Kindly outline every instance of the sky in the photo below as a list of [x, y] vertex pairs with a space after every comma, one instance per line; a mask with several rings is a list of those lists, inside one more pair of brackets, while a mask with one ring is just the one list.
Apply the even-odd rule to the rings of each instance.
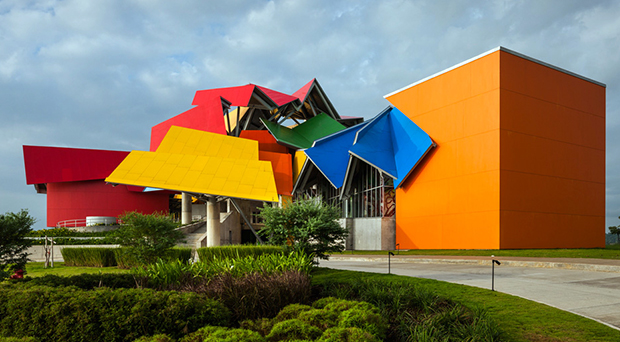
[[109, 0], [77, 0], [49, 1], [0, 0], [0, 213], [27, 209], [38, 221], [34, 229], [45, 228], [46, 196], [37, 193], [32, 185], [26, 185], [22, 145], [34, 145], [118, 150], [148, 150], [151, 127], [190, 108], [196, 90], [253, 83], [290, 94], [316, 77], [340, 115], [373, 117], [390, 104], [382, 96], [499, 46], [507, 48], [606, 84], [607, 90], [606, 226], [620, 224], [620, 134], [620, 1], [572, 0], [493, 1], [453, 0], [403, 1], [399, 0], [361, 1], [306, 0], [284, 1], [229, 0], [225, 1]]

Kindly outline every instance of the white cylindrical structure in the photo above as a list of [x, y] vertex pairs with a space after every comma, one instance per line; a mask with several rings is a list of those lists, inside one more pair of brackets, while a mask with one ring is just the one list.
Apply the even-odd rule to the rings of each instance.
[[207, 247], [220, 246], [220, 209], [216, 197], [210, 196], [206, 202], [207, 220]]
[[183, 192], [182, 194], [181, 203], [181, 224], [185, 225], [186, 224], [190, 224], [192, 221], [192, 196], [187, 193]]
[[117, 220], [116, 217], [104, 216], [87, 216], [86, 219], [86, 226], [107, 225], [111, 225], [116, 224]]

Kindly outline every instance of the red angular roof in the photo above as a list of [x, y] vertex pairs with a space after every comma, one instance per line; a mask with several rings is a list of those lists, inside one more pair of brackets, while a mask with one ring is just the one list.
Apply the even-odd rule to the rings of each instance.
[[104, 179], [110, 175], [130, 152], [120, 151], [86, 149], [24, 145], [23, 150], [27, 184], [35, 184], [78, 181]]
[[160, 123], [152, 127], [151, 134], [150, 151], [155, 151], [172, 125], [176, 126], [200, 130], [220, 134], [227, 135], [224, 119], [224, 115], [221, 97], [210, 94], [207, 96], [215, 96], [211, 100]]
[[317, 78], [313, 78], [313, 79], [291, 95], [297, 98], [302, 102], [304, 102], [308, 93], [315, 82]]
[[267, 88], [260, 86], [255, 86], [258, 88], [262, 91], [279, 106], [279, 107], [291, 102], [295, 101], [299, 98], [293, 96], [283, 93]]

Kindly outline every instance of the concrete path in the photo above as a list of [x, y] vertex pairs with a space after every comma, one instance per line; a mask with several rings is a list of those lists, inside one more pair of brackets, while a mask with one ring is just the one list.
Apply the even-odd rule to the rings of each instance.
[[[495, 290], [542, 303], [595, 320], [614, 328], [620, 330], [620, 260], [528, 258], [496, 257], [502, 264], [495, 267]], [[406, 256], [391, 257], [391, 274], [433, 279], [483, 288], [491, 290], [491, 258], [487, 257]], [[388, 273], [388, 256], [344, 255], [331, 257], [329, 261], [321, 261], [319, 265], [330, 268], [381, 273]]]

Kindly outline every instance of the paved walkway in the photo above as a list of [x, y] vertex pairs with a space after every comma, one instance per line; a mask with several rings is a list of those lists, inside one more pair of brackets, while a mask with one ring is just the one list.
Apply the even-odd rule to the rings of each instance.
[[[495, 257], [502, 265], [495, 267], [495, 290], [535, 301], [590, 318], [620, 330], [620, 260], [556, 258]], [[483, 288], [491, 289], [491, 257], [414, 256], [396, 255], [391, 258], [391, 273], [401, 275], [440, 280]], [[333, 268], [380, 273], [388, 273], [388, 256], [366, 255], [339, 255], [331, 257], [329, 261], [321, 261], [321, 266]]]

